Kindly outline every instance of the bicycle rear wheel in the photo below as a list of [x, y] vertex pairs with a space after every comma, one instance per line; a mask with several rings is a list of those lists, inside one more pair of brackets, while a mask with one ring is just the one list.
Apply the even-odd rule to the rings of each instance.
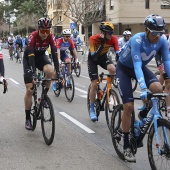
[[43, 101], [42, 100], [41, 107], [41, 124], [42, 132], [45, 142], [47, 145], [51, 145], [54, 139], [55, 129], [55, 118], [53, 106], [51, 101], [49, 97], [47, 95]]
[[79, 65], [76, 63], [75, 62], [74, 71], [77, 77], [79, 77], [81, 72], [81, 65], [79, 63]]
[[[68, 101], [71, 102], [72, 102], [72, 101], [74, 97], [75, 89], [73, 76], [71, 75], [67, 76], [66, 75], [66, 80], [64, 88], [65, 92], [65, 95]], [[70, 82], [68, 85], [68, 80]]]
[[105, 102], [105, 110], [106, 122], [109, 129], [111, 132], [111, 119], [112, 113], [115, 108], [119, 103], [120, 105], [120, 102], [118, 94], [112, 89], [111, 89], [109, 93], [109, 100], [108, 102], [110, 103]]
[[[148, 157], [150, 165], [153, 170], [158, 169], [162, 169], [160, 170], [166, 169], [170, 169], [170, 124], [168, 120], [162, 119], [158, 119], [157, 121], [158, 125], [157, 130], [158, 128], [158, 134], [157, 134], [159, 138], [159, 146], [158, 145], [156, 142], [156, 136], [154, 128], [154, 124], [153, 123], [149, 131], [148, 138], [147, 146], [148, 148]], [[160, 147], [160, 153], [158, 153], [158, 149], [157, 147]]]

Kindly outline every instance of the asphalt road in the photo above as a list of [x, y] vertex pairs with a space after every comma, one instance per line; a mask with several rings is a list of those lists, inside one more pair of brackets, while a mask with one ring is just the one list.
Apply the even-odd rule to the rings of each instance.
[[[24, 98], [25, 88], [23, 78], [23, 68], [22, 64], [17, 63], [14, 61], [10, 61], [8, 57], [8, 51], [3, 49], [6, 77], [9, 83], [8, 91], [4, 96], [2, 84], [0, 87], [1, 102], [0, 107], [1, 111], [0, 128], [0, 169], [5, 170], [63, 170], [104, 170], [146, 170], [150, 169], [148, 160], [146, 143], [147, 135], [144, 143], [144, 147], [139, 149], [136, 155], [137, 163], [127, 163], [119, 159], [112, 145], [111, 136], [106, 124], [104, 111], [103, 113], [102, 111], [98, 122], [92, 122], [89, 118], [86, 103], [87, 88], [90, 82], [88, 75], [87, 66], [85, 62], [82, 65], [82, 70], [81, 75], [78, 79], [74, 74], [74, 79], [76, 88], [75, 95], [73, 102], [69, 104], [62, 90], [59, 97], [56, 97], [50, 88], [49, 95], [54, 105], [56, 125], [56, 131], [54, 141], [51, 146], [47, 146], [45, 143], [42, 135], [40, 121], [35, 131], [27, 131], [24, 127], [25, 123], [24, 102]], [[139, 96], [141, 90], [137, 89], [134, 95]], [[141, 102], [136, 102], [135, 109], [141, 105]], [[81, 61], [83, 56], [79, 55]], [[152, 69], [156, 70], [153, 64]], [[99, 68], [99, 72], [103, 71]], [[37, 93], [40, 94], [40, 89]]]

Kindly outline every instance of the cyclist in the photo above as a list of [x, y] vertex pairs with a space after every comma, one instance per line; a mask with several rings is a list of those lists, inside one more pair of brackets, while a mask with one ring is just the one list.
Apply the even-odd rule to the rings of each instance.
[[14, 45], [15, 39], [12, 33], [11, 33], [9, 38], [8, 36], [8, 41], [9, 55], [10, 55], [9, 58], [11, 58], [12, 53], [14, 49]]
[[145, 28], [145, 32], [141, 32], [134, 35], [129, 41], [119, 54], [119, 60], [117, 64], [116, 70], [116, 74], [117, 78], [119, 92], [123, 102], [122, 128], [124, 136], [124, 144], [123, 146], [125, 159], [130, 162], [135, 162], [136, 159], [134, 154], [132, 152], [130, 147], [129, 136], [129, 130], [131, 126], [131, 114], [134, 108], [134, 102], [132, 89], [131, 82], [131, 78], [135, 78], [137, 79], [142, 92], [140, 98], [145, 102], [147, 101], [147, 97], [148, 89], [153, 93], [158, 93], [162, 92], [162, 87], [155, 75], [145, 66], [149, 63], [159, 50], [161, 50], [163, 62], [165, 67], [167, 71], [168, 76], [170, 76], [170, 58], [168, 57], [169, 53], [168, 47], [167, 40], [162, 37], [163, 32], [164, 34], [166, 24], [165, 24], [164, 20], [161, 16], [152, 14], [146, 17], [144, 23]]
[[131, 36], [131, 32], [127, 30], [126, 29], [123, 33], [123, 37], [122, 37], [118, 39], [119, 46], [120, 50], [129, 40]]
[[[29, 39], [28, 45], [25, 50], [24, 55], [23, 61], [24, 73], [24, 80], [26, 88], [25, 99], [24, 97], [25, 105], [25, 109], [26, 117], [25, 128], [28, 130], [32, 130], [32, 126], [30, 114], [31, 109], [32, 101], [33, 90], [31, 90], [33, 84], [37, 79], [36, 68], [37, 68], [45, 73], [47, 79], [48, 78], [52, 78], [52, 76], [54, 72], [54, 70], [48, 58], [45, 54], [46, 49], [50, 46], [51, 46], [52, 57], [54, 62], [54, 66], [58, 75], [59, 69], [59, 65], [56, 53], [57, 51], [55, 44], [54, 37], [50, 32], [50, 29], [52, 25], [50, 19], [46, 18], [40, 18], [38, 21], [38, 30], [35, 31], [30, 34]], [[46, 82], [46, 92], [48, 92], [51, 82], [47, 81], [49, 82]]]
[[21, 36], [22, 35], [17, 35], [16, 40], [14, 42], [15, 53], [17, 54], [15, 54], [17, 58], [18, 54], [19, 47], [21, 50], [22, 53], [23, 43]]
[[[76, 62], [79, 63], [78, 59], [78, 55], [76, 50], [75, 47], [75, 46], [72, 39], [70, 39], [71, 35], [71, 30], [69, 29], [65, 29], [62, 31], [62, 35], [63, 37], [57, 39], [56, 42], [57, 51], [59, 63], [60, 65], [62, 61], [67, 62], [65, 63], [70, 63], [71, 61], [70, 57], [69, 56], [66, 51], [66, 49], [67, 51], [70, 47], [71, 49], [72, 50], [75, 57]], [[57, 86], [55, 80], [53, 83], [53, 90], [55, 91], [57, 90]], [[71, 64], [68, 64], [68, 71], [70, 75], [71, 73]], [[68, 78], [67, 86], [70, 86], [71, 85], [69, 80]]]
[[94, 104], [96, 92], [98, 77], [98, 70], [97, 66], [99, 65], [103, 68], [109, 71], [109, 73], [114, 74], [116, 69], [112, 61], [107, 58], [107, 53], [110, 47], [113, 47], [116, 53], [117, 56], [119, 51], [119, 50], [117, 37], [113, 35], [114, 31], [114, 27], [112, 23], [108, 22], [102, 22], [100, 25], [99, 29], [101, 30], [101, 34], [94, 35], [89, 38], [90, 51], [88, 55], [88, 68], [89, 76], [91, 80], [90, 99], [90, 117], [92, 121], [97, 121], [97, 117], [94, 108]]
[[74, 30], [71, 36], [71, 40], [72, 39], [74, 43], [76, 48], [78, 47], [76, 46], [81, 46], [82, 44], [82, 42], [80, 38], [79, 34], [77, 30]]
[[26, 47], [27, 47], [28, 43], [28, 36], [26, 36], [23, 40], [23, 42], [24, 52]]

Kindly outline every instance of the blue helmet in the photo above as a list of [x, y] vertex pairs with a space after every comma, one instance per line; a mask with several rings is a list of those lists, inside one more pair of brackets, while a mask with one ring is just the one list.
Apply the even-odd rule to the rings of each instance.
[[161, 31], [165, 31], [165, 29], [166, 25], [164, 20], [161, 16], [156, 14], [152, 14], [152, 15], [147, 16], [145, 19], [144, 23], [145, 27], [151, 29], [149, 30]]
[[76, 30], [74, 30], [73, 33], [74, 37], [75, 36], [79, 35], [78, 31]]

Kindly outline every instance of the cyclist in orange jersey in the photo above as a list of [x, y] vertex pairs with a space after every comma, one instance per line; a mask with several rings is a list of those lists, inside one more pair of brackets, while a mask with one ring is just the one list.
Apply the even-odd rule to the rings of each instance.
[[113, 35], [114, 31], [114, 27], [112, 23], [108, 22], [102, 22], [100, 25], [99, 29], [101, 30], [101, 34], [94, 35], [89, 38], [90, 49], [88, 57], [88, 68], [89, 76], [91, 80], [90, 99], [90, 117], [93, 122], [97, 121], [97, 117], [95, 112], [94, 105], [95, 98], [97, 85], [98, 77], [98, 68], [97, 66], [99, 65], [104, 69], [108, 70], [110, 74], [114, 74], [116, 70], [116, 69], [113, 63], [110, 59], [107, 58], [107, 53], [110, 47], [113, 47], [116, 53], [117, 59], [118, 57], [118, 55], [119, 49], [117, 37]]

